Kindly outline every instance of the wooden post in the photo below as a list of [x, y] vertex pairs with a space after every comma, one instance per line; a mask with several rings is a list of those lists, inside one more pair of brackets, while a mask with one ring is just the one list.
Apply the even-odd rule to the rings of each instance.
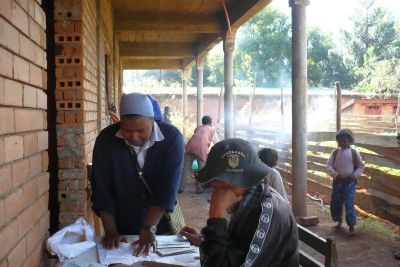
[[196, 62], [197, 74], [197, 126], [199, 126], [203, 123], [201, 123], [203, 115], [203, 82], [204, 64], [204, 60], [201, 58], [197, 58]]
[[188, 68], [184, 68], [182, 71], [182, 115], [182, 124], [183, 122], [182, 129], [182, 133], [184, 137], [185, 141], [186, 140], [187, 128], [187, 87], [189, 70]]
[[225, 118], [224, 123], [225, 135], [225, 139], [232, 138], [234, 137], [234, 124], [233, 115], [234, 111], [233, 106], [234, 99], [233, 98], [233, 56], [235, 41], [235, 33], [226, 33], [226, 36], [224, 40], [224, 83], [225, 87], [224, 100], [224, 116]]
[[336, 131], [339, 131], [341, 128], [341, 111], [342, 103], [341, 105], [342, 96], [341, 91], [340, 82], [335, 82], [336, 94], [337, 98], [336, 113]]
[[283, 82], [281, 82], [280, 91], [280, 100], [281, 116], [281, 130], [283, 133], [285, 129], [284, 124], [284, 101], [283, 96], [284, 98], [283, 91]]
[[222, 117], [222, 107], [224, 95], [224, 83], [221, 84], [221, 85], [219, 97], [218, 114], [218, 123], [221, 123]]
[[249, 121], [248, 123], [250, 127], [252, 124], [253, 112], [254, 102], [256, 87], [256, 73], [254, 73], [254, 84], [252, 92], [250, 96], [250, 106]]
[[290, 0], [290, 6], [292, 9], [292, 152], [293, 158], [292, 162], [293, 188], [293, 195], [292, 202], [293, 212], [296, 217], [307, 217], [307, 45], [306, 22], [306, 7], [309, 3], [309, 0]]

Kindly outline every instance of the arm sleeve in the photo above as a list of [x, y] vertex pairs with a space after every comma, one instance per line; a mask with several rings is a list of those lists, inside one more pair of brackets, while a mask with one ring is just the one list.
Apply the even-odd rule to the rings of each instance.
[[205, 256], [204, 261], [204, 267], [212, 267], [216, 266], [221, 267], [229, 267], [240, 266], [243, 262], [246, 257], [247, 251], [239, 248], [240, 244], [236, 244], [230, 241], [227, 230], [227, 223], [226, 219], [218, 218], [210, 218], [207, 222], [207, 226], [202, 231], [204, 237], [204, 241], [201, 245], [200, 249]]
[[215, 144], [219, 142], [218, 134], [217, 131], [214, 131], [214, 133], [212, 139], [213, 144]]
[[275, 188], [278, 193], [287, 201], [288, 201], [287, 196], [286, 194], [284, 185], [283, 180], [279, 172], [277, 171], [276, 170]]
[[110, 153], [108, 148], [107, 150], [107, 141], [103, 136], [99, 136], [96, 140], [93, 153], [92, 171], [91, 180], [92, 197], [93, 205], [93, 210], [97, 213], [101, 210], [106, 211], [114, 215], [116, 211], [116, 202], [113, 193], [112, 175], [111, 158]]
[[331, 177], [336, 178], [336, 175], [337, 177], [339, 173], [335, 170], [333, 157], [333, 153], [332, 153], [329, 158], [327, 162], [326, 169], [327, 167], [327, 171]]
[[365, 165], [359, 152], [357, 151], [356, 150], [357, 160], [358, 165], [357, 167], [354, 171], [353, 174], [356, 178], [360, 176], [363, 172], [365, 168]]
[[155, 189], [154, 196], [151, 200], [150, 204], [156, 206], [162, 207], [168, 212], [172, 212], [175, 206], [182, 168], [183, 163], [184, 151], [184, 146], [183, 137], [178, 131], [171, 139], [173, 140], [167, 145], [168, 149], [167, 150], [164, 158], [163, 169], [160, 173], [159, 181]]

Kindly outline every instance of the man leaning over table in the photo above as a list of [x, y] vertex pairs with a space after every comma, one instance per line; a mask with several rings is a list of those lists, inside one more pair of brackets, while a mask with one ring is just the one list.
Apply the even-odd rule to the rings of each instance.
[[[175, 206], [183, 161], [184, 147], [183, 136], [173, 125], [154, 120], [154, 113], [151, 101], [148, 96], [138, 93], [131, 93], [122, 95], [120, 106], [121, 121], [102, 130], [96, 140], [93, 155], [93, 165], [91, 181], [93, 194], [92, 198], [94, 211], [98, 214], [102, 221], [105, 233], [103, 244], [106, 249], [118, 247], [121, 240], [121, 235], [139, 235], [139, 239], [135, 244], [134, 255], [148, 254], [151, 248], [155, 246], [155, 234], [170, 234], [170, 227], [164, 215], [165, 212], [171, 212]], [[151, 196], [148, 190], [138, 174], [142, 168], [143, 175], [154, 196]], [[138, 170], [137, 164], [141, 167]]]

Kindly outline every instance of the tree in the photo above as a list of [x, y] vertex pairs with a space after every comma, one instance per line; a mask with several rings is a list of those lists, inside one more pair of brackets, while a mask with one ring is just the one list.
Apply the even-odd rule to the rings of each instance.
[[[253, 69], [257, 74], [257, 86], [279, 86], [283, 76], [289, 77], [290, 71], [291, 49], [290, 31], [291, 29], [288, 17], [276, 9], [266, 8], [247, 22], [238, 33], [236, 54], [237, 62], [244, 62], [240, 60], [246, 57], [251, 59]], [[237, 69], [246, 69], [242, 66]], [[238, 76], [242, 75], [247, 76], [241, 72]]]
[[383, 97], [389, 97], [395, 94], [400, 93], [400, 70], [399, 59], [394, 58], [390, 59], [378, 60], [374, 53], [374, 49], [370, 48], [364, 58], [363, 62], [363, 66], [356, 68], [356, 74], [360, 76], [360, 81], [358, 85], [361, 91], [368, 92], [374, 92]]
[[347, 44], [347, 49], [349, 53], [353, 58], [355, 66], [360, 67], [364, 64], [364, 56], [370, 48], [374, 48], [374, 53], [378, 60], [390, 59], [398, 54], [399, 35], [396, 29], [396, 23], [391, 13], [387, 9], [377, 6], [374, 0], [360, 0], [360, 8], [351, 19], [353, 24], [353, 29], [350, 31], [344, 31], [343, 35], [345, 44]]

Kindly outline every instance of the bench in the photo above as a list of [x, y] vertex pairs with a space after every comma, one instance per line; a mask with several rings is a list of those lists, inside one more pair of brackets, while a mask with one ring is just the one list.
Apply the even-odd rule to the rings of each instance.
[[322, 267], [324, 266], [329, 267], [337, 267], [338, 265], [337, 260], [337, 256], [336, 245], [334, 240], [330, 238], [323, 238], [318, 235], [317, 234], [298, 224], [298, 228], [299, 240], [305, 244], [321, 254], [325, 257], [325, 261], [323, 264], [316, 259], [304, 251], [299, 248], [300, 260], [300, 265], [304, 267]]

